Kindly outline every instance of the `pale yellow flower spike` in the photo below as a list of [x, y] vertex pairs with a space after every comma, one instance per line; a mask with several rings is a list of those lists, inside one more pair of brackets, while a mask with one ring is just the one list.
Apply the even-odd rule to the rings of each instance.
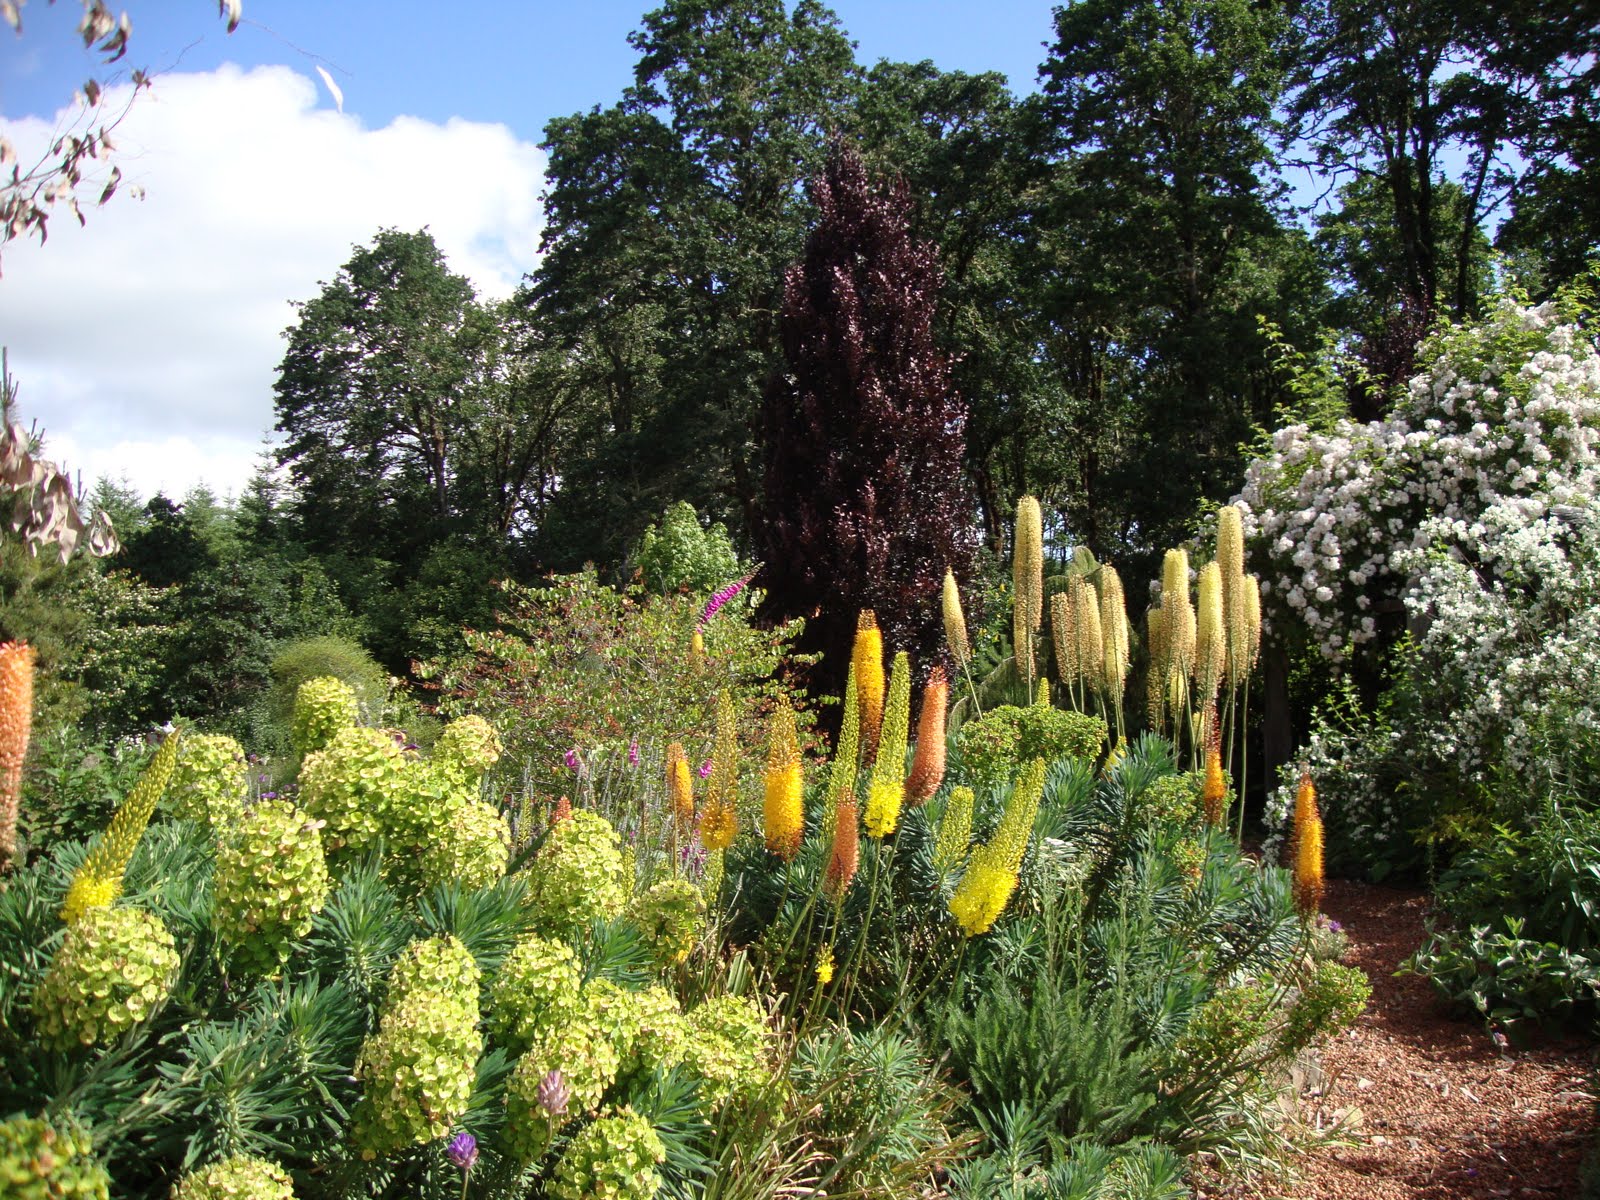
[[947, 570], [944, 579], [942, 595], [943, 620], [947, 644], [956, 666], [964, 668], [969, 665], [971, 658], [971, 649], [958, 586], [952, 571]]
[[1070, 589], [1074, 610], [1074, 623], [1077, 639], [1077, 660], [1080, 673], [1085, 682], [1096, 691], [1100, 690], [1104, 675], [1104, 657], [1103, 634], [1099, 602], [1092, 585], [1083, 576], [1074, 576]]
[[1194, 672], [1196, 640], [1196, 616], [1190, 595], [1187, 553], [1181, 549], [1170, 549], [1166, 553], [1163, 565], [1162, 619], [1167, 665], [1167, 703], [1176, 715], [1187, 705], [1187, 681]]
[[1030, 683], [1036, 674], [1034, 636], [1041, 627], [1043, 615], [1043, 548], [1042, 515], [1037, 498], [1026, 496], [1018, 500], [1013, 548], [1013, 635], [1015, 659], [1019, 673]]
[[1224, 578], [1220, 565], [1214, 561], [1206, 564], [1199, 573], [1198, 586], [1196, 657], [1194, 674], [1196, 703], [1202, 706], [1215, 699], [1226, 669], [1228, 651], [1223, 602]]
[[1114, 706], [1120, 707], [1130, 661], [1130, 639], [1124, 594], [1120, 577], [1112, 566], [1103, 563], [1100, 573], [1100, 610], [1103, 645], [1103, 670], [1104, 690]]
[[1070, 686], [1079, 676], [1077, 653], [1077, 639], [1073, 619], [1073, 607], [1068, 593], [1057, 593], [1051, 596], [1051, 627], [1052, 641], [1059, 678], [1063, 684]]

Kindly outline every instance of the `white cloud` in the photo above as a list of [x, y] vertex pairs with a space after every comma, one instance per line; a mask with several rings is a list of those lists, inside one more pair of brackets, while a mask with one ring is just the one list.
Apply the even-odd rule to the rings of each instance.
[[[505, 127], [451, 119], [442, 125], [404, 116], [376, 131], [320, 105], [315, 81], [286, 67], [223, 67], [212, 73], [162, 75], [114, 135], [125, 188], [144, 187], [143, 201], [119, 194], [103, 209], [88, 209], [82, 230], [64, 211], [52, 219], [49, 243], [10, 243], [0, 284], [0, 341], [9, 347], [24, 417], [37, 418], [49, 436], [48, 452], [86, 476], [125, 474], [143, 490], [180, 494], [199, 479], [221, 492], [241, 489], [274, 419], [271, 390], [294, 300], [308, 300], [379, 227], [430, 228], [453, 269], [470, 277], [484, 295], [503, 296], [536, 264], [544, 154]], [[8, 134], [19, 148], [42, 145], [52, 132], [42, 120], [8, 121]], [[79, 194], [92, 200], [99, 188], [86, 181]]]

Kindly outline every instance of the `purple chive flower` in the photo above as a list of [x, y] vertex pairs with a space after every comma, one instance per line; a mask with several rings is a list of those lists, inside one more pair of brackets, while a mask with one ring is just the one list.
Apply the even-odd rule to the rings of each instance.
[[478, 1158], [478, 1150], [475, 1138], [469, 1133], [463, 1132], [456, 1135], [449, 1144], [447, 1151], [450, 1161], [466, 1174], [472, 1170]]
[[572, 770], [577, 771], [580, 769], [580, 762], [579, 757], [575, 748], [569, 748], [565, 753], [564, 760], [567, 767]]
[[559, 1069], [552, 1069], [541, 1079], [536, 1091], [536, 1101], [550, 1118], [559, 1118], [565, 1114], [572, 1095]]
[[700, 778], [704, 779], [708, 778], [712, 770], [712, 759], [707, 759], [700, 767], [698, 773]]
[[627, 756], [630, 766], [638, 766], [640, 759], [639, 743], [635, 739], [631, 741]]
[[1329, 919], [1327, 922], [1327, 928], [1332, 932], [1338, 932], [1342, 931], [1342, 927], [1341, 923], [1335, 920]]

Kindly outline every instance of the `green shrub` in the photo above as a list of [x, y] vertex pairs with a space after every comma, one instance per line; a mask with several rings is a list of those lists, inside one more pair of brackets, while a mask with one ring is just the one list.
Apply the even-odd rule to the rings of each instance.
[[608, 821], [595, 813], [579, 809], [555, 823], [529, 869], [530, 881], [529, 903], [541, 922], [550, 932], [567, 933], [595, 919], [616, 917], [622, 910], [628, 896], [619, 837]]
[[94, 1159], [91, 1138], [73, 1126], [60, 1128], [46, 1121], [19, 1114], [0, 1122], [0, 1192], [10, 1200], [109, 1200], [109, 1175]]
[[359, 711], [355, 693], [348, 685], [333, 677], [319, 676], [304, 682], [297, 688], [290, 723], [290, 744], [294, 754], [302, 758], [326, 747], [338, 732], [358, 724]]
[[266, 701], [266, 713], [271, 726], [285, 733], [289, 731], [299, 686], [309, 680], [324, 677], [337, 678], [354, 692], [360, 723], [377, 724], [382, 718], [389, 693], [389, 676], [363, 647], [346, 637], [322, 636], [288, 642], [273, 657], [270, 667], [272, 682]]
[[178, 756], [162, 800], [167, 811], [177, 818], [204, 822], [216, 829], [222, 829], [240, 814], [249, 789], [248, 766], [245, 755], [238, 742], [229, 736], [187, 733], [179, 744]]
[[328, 897], [329, 881], [317, 823], [287, 801], [262, 801], [247, 812], [228, 832], [218, 848], [213, 886], [214, 900], [212, 923], [221, 947], [233, 968], [248, 974], [273, 974], [287, 961], [297, 940], [305, 935]]
[[666, 1159], [666, 1149], [650, 1124], [628, 1108], [611, 1112], [584, 1127], [572, 1140], [562, 1154], [549, 1188], [550, 1194], [560, 1200], [653, 1200], [663, 1181], [657, 1167]]
[[659, 594], [685, 589], [700, 593], [708, 592], [739, 577], [742, 572], [726, 528], [720, 523], [704, 528], [694, 508], [681, 500], [667, 510], [659, 526], [652, 524], [643, 533], [631, 557], [650, 591]]
[[1402, 969], [1428, 978], [1442, 997], [1459, 1008], [1479, 1014], [1489, 1026], [1520, 1034], [1528, 1027], [1546, 1023], [1556, 1023], [1591, 1014], [1600, 995], [1600, 964], [1588, 956], [1572, 953], [1558, 943], [1524, 938], [1523, 919], [1506, 915], [1503, 932], [1479, 924], [1460, 931], [1434, 931]]
[[106, 744], [95, 741], [77, 726], [60, 726], [33, 740], [19, 814], [19, 832], [23, 841], [34, 850], [44, 850], [63, 841], [86, 839], [100, 832], [143, 771], [155, 749], [143, 741], [120, 739]]
[[288, 1175], [277, 1165], [263, 1159], [240, 1156], [235, 1156], [186, 1175], [174, 1188], [172, 1200], [294, 1200], [292, 1183]]
[[365, 1041], [354, 1072], [363, 1087], [362, 1099], [353, 1116], [353, 1136], [367, 1158], [445, 1136], [466, 1111], [484, 1041], [477, 1031], [480, 972], [471, 955], [457, 939], [445, 936], [414, 942], [393, 969], [377, 1032]]
[[1008, 780], [1020, 763], [1041, 757], [1047, 764], [1062, 759], [1096, 759], [1107, 739], [1107, 728], [1103, 720], [1073, 711], [1037, 704], [1025, 706], [1002, 705], [985, 712], [981, 718], [963, 723], [957, 736], [960, 760], [968, 781], [975, 786], [989, 786]]

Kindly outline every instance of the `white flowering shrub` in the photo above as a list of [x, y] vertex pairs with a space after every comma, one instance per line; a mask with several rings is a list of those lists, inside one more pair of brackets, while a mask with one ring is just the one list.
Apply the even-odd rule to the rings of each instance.
[[[1422, 523], [1426, 545], [1396, 554], [1395, 563], [1412, 581], [1403, 598], [1408, 614], [1423, 632], [1399, 654], [1394, 682], [1372, 720], [1321, 720], [1306, 753], [1324, 794], [1331, 857], [1410, 866], [1428, 840], [1467, 840], [1490, 831], [1490, 822], [1518, 825], [1550, 795], [1592, 795], [1600, 778], [1600, 661], [1600, 506], [1575, 504], [1536, 517], [1518, 500], [1488, 507], [1471, 523], [1441, 517]], [[1269, 817], [1285, 823], [1293, 791], [1287, 780], [1270, 801]]]
[[[1397, 648], [1390, 685], [1375, 711], [1362, 713], [1347, 692], [1321, 712], [1304, 755], [1323, 796], [1331, 866], [1364, 865], [1375, 875], [1417, 866], [1431, 845], [1488, 833], [1490, 820], [1517, 822], [1539, 796], [1591, 775], [1583, 747], [1594, 743], [1598, 689], [1587, 682], [1600, 649], [1600, 539], [1587, 516], [1600, 478], [1600, 355], [1567, 306], [1529, 307], [1503, 300], [1480, 324], [1446, 329], [1427, 340], [1418, 359], [1427, 363], [1387, 420], [1316, 435], [1297, 425], [1277, 433], [1272, 453], [1250, 465], [1240, 505], [1263, 578], [1263, 606], [1278, 637], [1306, 636], [1325, 656], [1341, 661], [1379, 638], [1381, 611], [1402, 611], [1416, 638]], [[1268, 801], [1268, 824], [1282, 834], [1300, 765]]]
[[1426, 523], [1436, 518], [1471, 526], [1490, 505], [1515, 504], [1529, 517], [1592, 497], [1600, 471], [1600, 355], [1564, 303], [1527, 307], [1506, 299], [1478, 324], [1444, 328], [1422, 344], [1417, 360], [1426, 364], [1386, 419], [1361, 425], [1346, 421], [1324, 434], [1296, 424], [1275, 433], [1271, 452], [1249, 464], [1243, 490], [1237, 499], [1262, 585], [1266, 626], [1280, 636], [1304, 632], [1329, 658], [1344, 658], [1379, 635], [1379, 614], [1400, 598], [1410, 571], [1396, 556], [1427, 546], [1435, 536]]

